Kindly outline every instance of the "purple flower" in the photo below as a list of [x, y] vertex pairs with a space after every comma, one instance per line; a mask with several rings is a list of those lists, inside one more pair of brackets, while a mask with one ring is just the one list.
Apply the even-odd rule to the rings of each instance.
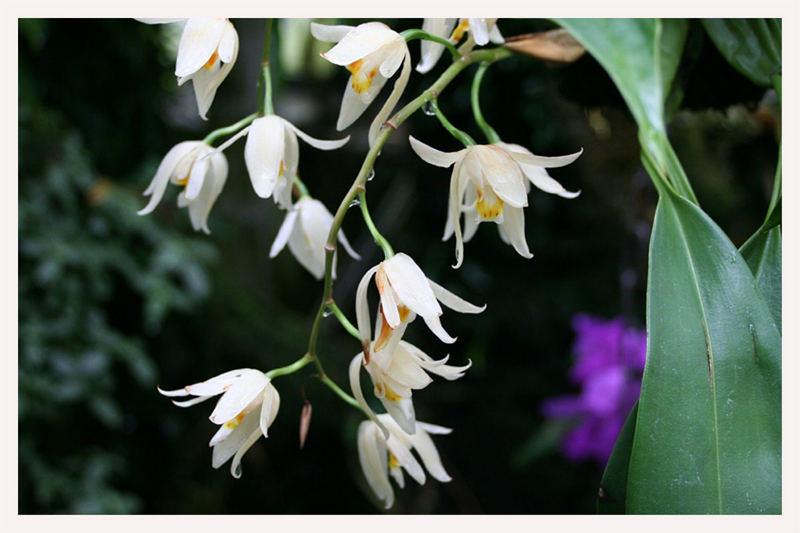
[[608, 459], [627, 415], [639, 396], [646, 353], [646, 335], [644, 331], [626, 326], [622, 317], [610, 320], [579, 314], [573, 318], [573, 328], [576, 334], [573, 350], [576, 360], [569, 374], [571, 380], [582, 388], [580, 394], [555, 397], [545, 400], [541, 408], [544, 415], [549, 418], [573, 418], [578, 422], [577, 426], [566, 435], [562, 442], [562, 451], [572, 461], [592, 459], [605, 463]]

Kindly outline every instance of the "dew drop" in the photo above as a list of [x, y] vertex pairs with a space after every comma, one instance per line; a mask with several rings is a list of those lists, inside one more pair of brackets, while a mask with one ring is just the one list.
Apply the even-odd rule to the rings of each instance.
[[372, 168], [369, 173], [368, 178], [367, 176], [367, 181], [371, 181], [373, 180], [375, 176], [375, 172], [374, 168]]
[[425, 114], [429, 116], [435, 116], [434, 106], [431, 101], [428, 101], [423, 105], [422, 109]]
[[360, 200], [359, 200], [356, 198], [351, 201], [349, 205], [350, 208], [361, 205], [360, 204]]
[[330, 317], [329, 316], [333, 313], [329, 310], [325, 310], [322, 315], [323, 317], [324, 318]]

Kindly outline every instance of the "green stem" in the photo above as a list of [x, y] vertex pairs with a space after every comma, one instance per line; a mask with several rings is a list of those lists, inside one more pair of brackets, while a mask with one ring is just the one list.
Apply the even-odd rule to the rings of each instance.
[[482, 62], [479, 66], [474, 76], [471, 91], [471, 103], [474, 119], [483, 132], [490, 144], [501, 142], [501, 139], [497, 133], [485, 120], [480, 109], [479, 96], [480, 86], [482, 82], [484, 74], [490, 65], [488, 62]]
[[331, 300], [328, 304], [328, 307], [330, 310], [337, 318], [342, 325], [352, 336], [361, 341], [361, 337], [359, 332], [357, 328], [350, 322], [335, 302]]
[[345, 392], [334, 382], [326, 375], [322, 374], [320, 377], [321, 381], [327, 385], [331, 389], [342, 399], [347, 403], [354, 407], [363, 412], [363, 410], [359, 403], [352, 397]]
[[293, 184], [296, 189], [296, 193], [298, 197], [310, 196], [308, 189], [305, 185], [300, 179], [299, 177], [295, 176], [294, 179]]
[[274, 110], [272, 100], [272, 88], [270, 70], [270, 56], [271, 34], [273, 19], [270, 18], [266, 20], [266, 29], [262, 55], [261, 70], [261, 75], [258, 81], [258, 116], [270, 115], [274, 114]]
[[252, 122], [258, 115], [254, 113], [244, 118], [232, 125], [215, 130], [208, 134], [203, 140], [204, 143], [210, 145], [217, 139], [222, 136], [232, 134], [237, 132]]
[[309, 338], [308, 353], [314, 358], [323, 379], [325, 376], [316, 351], [320, 327], [324, 313], [332, 296], [333, 285], [332, 272], [332, 261], [336, 246], [338, 232], [352, 201], [363, 188], [381, 149], [395, 129], [430, 100], [438, 96], [461, 71], [474, 62], [500, 60], [511, 56], [513, 52], [504, 48], [484, 49], [473, 52], [450, 65], [431, 86], [393, 115], [386, 123], [387, 127], [381, 129], [367, 154], [357, 175], [350, 188], [343, 198], [335, 214], [325, 247], [326, 258], [324, 283], [322, 299], [314, 320]]
[[364, 220], [375, 242], [383, 251], [386, 260], [387, 259], [391, 258], [394, 254], [393, 250], [389, 243], [378, 230], [373, 221], [368, 210], [365, 194], [365, 190], [363, 188], [358, 192], [359, 197], [360, 207]]
[[305, 354], [304, 356], [293, 363], [292, 364], [274, 369], [265, 373], [265, 376], [269, 379], [293, 373], [304, 367], [311, 362], [313, 358], [309, 354]]
[[451, 53], [454, 61], [460, 60], [462, 56], [453, 43], [446, 39], [432, 35], [420, 29], [411, 29], [401, 32], [400, 35], [408, 42], [415, 39], [428, 40], [445, 46]]
[[433, 110], [437, 118], [449, 133], [467, 147], [475, 145], [477, 143], [467, 133], [457, 128], [450, 123], [444, 115], [440, 108], [439, 109], [437, 98], [430, 99], [429, 106], [431, 110]]

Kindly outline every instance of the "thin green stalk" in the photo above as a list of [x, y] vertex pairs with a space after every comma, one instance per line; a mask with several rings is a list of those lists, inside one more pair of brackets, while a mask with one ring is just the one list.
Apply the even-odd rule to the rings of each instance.
[[367, 206], [365, 194], [365, 190], [363, 189], [359, 191], [359, 198], [360, 208], [365, 222], [375, 242], [382, 250], [386, 259], [391, 258], [394, 254], [393, 250], [391, 246], [378, 230], [372, 219]]
[[327, 306], [330, 310], [336, 317], [345, 329], [354, 337], [360, 341], [361, 339], [360, 334], [357, 328], [353, 325], [334, 301], [330, 301]]
[[351, 396], [345, 392], [334, 382], [326, 375], [322, 374], [320, 377], [321, 381], [327, 385], [331, 389], [342, 399], [347, 403], [354, 407], [363, 412], [361, 405]]
[[274, 114], [274, 110], [272, 100], [272, 89], [270, 69], [270, 56], [271, 34], [273, 19], [266, 19], [266, 29], [262, 55], [261, 70], [261, 75], [258, 81], [258, 116], [270, 115]]
[[501, 138], [497, 133], [485, 120], [480, 109], [479, 96], [480, 87], [485, 73], [490, 65], [488, 62], [482, 62], [479, 66], [474, 76], [471, 91], [471, 103], [474, 119], [483, 132], [490, 144], [501, 142]]
[[309, 192], [307, 187], [305, 185], [300, 179], [299, 177], [295, 176], [294, 181], [293, 179], [293, 184], [296, 189], [296, 193], [298, 197], [309, 196]]
[[293, 363], [285, 366], [274, 369], [265, 373], [265, 376], [269, 379], [293, 373], [304, 367], [311, 362], [313, 358], [308, 354], [305, 355]]
[[430, 34], [421, 29], [411, 29], [401, 32], [400, 35], [408, 42], [415, 39], [428, 40], [445, 46], [449, 50], [453, 57], [454, 61], [460, 60], [462, 56], [453, 43], [446, 39], [436, 36]]
[[449, 133], [467, 147], [475, 145], [477, 143], [467, 133], [457, 128], [450, 123], [444, 115], [440, 108], [439, 108], [437, 99], [433, 97], [428, 104], [430, 108], [434, 113], [437, 118]]
[[237, 132], [252, 122], [258, 115], [254, 113], [244, 118], [232, 125], [215, 130], [208, 134], [203, 140], [204, 143], [210, 145], [217, 139], [222, 136], [232, 134]]
[[474, 51], [450, 65], [431, 86], [393, 115], [379, 132], [373, 145], [368, 152], [357, 175], [350, 188], [343, 198], [335, 214], [325, 247], [326, 256], [325, 265], [325, 273], [322, 299], [314, 320], [309, 338], [308, 352], [314, 359], [320, 374], [324, 379], [325, 375], [316, 352], [320, 327], [325, 310], [332, 296], [333, 283], [332, 276], [332, 261], [336, 246], [338, 232], [351, 203], [358, 193], [363, 188], [381, 149], [395, 129], [430, 100], [438, 96], [461, 71], [474, 62], [500, 60], [511, 56], [512, 52], [504, 47]]

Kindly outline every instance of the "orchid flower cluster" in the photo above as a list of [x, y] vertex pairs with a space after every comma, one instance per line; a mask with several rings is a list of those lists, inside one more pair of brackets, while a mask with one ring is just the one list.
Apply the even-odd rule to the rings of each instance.
[[[395, 252], [370, 217], [365, 198], [367, 179], [385, 141], [399, 125], [427, 103], [447, 131], [464, 143], [464, 149], [447, 154], [409, 136], [410, 148], [426, 162], [439, 167], [453, 167], [443, 238], [455, 237], [455, 269], [464, 263], [464, 247], [482, 222], [496, 223], [502, 240], [526, 258], [532, 257], [524, 233], [524, 213], [531, 187], [566, 198], [576, 197], [548, 175], [547, 169], [567, 165], [581, 154], [553, 157], [536, 156], [520, 145], [505, 143], [483, 119], [474, 97], [475, 120], [487, 136], [488, 144], [478, 144], [447, 121], [436, 102], [449, 83], [472, 63], [481, 64], [472, 86], [475, 96], [487, 66], [512, 54], [504, 47], [474, 50], [475, 46], [504, 43], [495, 19], [425, 19], [421, 28], [398, 33], [378, 21], [355, 26], [311, 24], [312, 36], [335, 45], [320, 54], [323, 59], [346, 68], [349, 73], [335, 129], [343, 132], [366, 111], [389, 80], [399, 72], [389, 95], [371, 123], [368, 134], [369, 153], [335, 215], [313, 196], [299, 176], [299, 139], [320, 150], [340, 149], [350, 139], [322, 140], [310, 136], [273, 112], [269, 60], [270, 20], [268, 26], [259, 86], [263, 94], [256, 112], [229, 127], [212, 132], [205, 139], [180, 142], [165, 155], [144, 195], [151, 197], [139, 214], [150, 214], [163, 199], [169, 182], [180, 187], [178, 206], [187, 208], [193, 229], [210, 233], [207, 218], [229, 175], [225, 150], [245, 135], [244, 159], [255, 195], [270, 199], [286, 214], [269, 253], [273, 258], [287, 245], [297, 261], [317, 279], [324, 280], [322, 301], [311, 329], [307, 353], [293, 363], [267, 371], [241, 368], [177, 390], [158, 390], [167, 397], [194, 397], [174, 404], [183, 408], [221, 395], [209, 419], [220, 427], [210, 441], [214, 469], [231, 460], [231, 475], [240, 477], [242, 456], [262, 435], [266, 438], [279, 409], [280, 396], [272, 381], [314, 362], [319, 379], [366, 417], [359, 427], [357, 437], [358, 457], [368, 485], [388, 509], [395, 500], [389, 475], [403, 488], [403, 470], [421, 485], [428, 474], [443, 483], [450, 480], [430, 435], [448, 434], [452, 430], [416, 419], [412, 392], [429, 386], [435, 376], [448, 380], [461, 379], [472, 363], [450, 365], [448, 356], [436, 360], [402, 338], [417, 315], [440, 341], [450, 344], [456, 341], [441, 324], [442, 306], [461, 313], [480, 313], [487, 308], [470, 303], [428, 278], [410, 255]], [[205, 119], [215, 95], [237, 58], [239, 43], [235, 27], [228, 19], [188, 19], [184, 23], [175, 69], [179, 85], [192, 79], [200, 117]], [[353, 259], [360, 259], [340, 229], [342, 220], [357, 195], [367, 228], [384, 253], [384, 261], [367, 269], [356, 290], [355, 327], [331, 298], [338, 242]], [[334, 313], [345, 329], [359, 341], [361, 349], [351, 360], [348, 371], [352, 397], [325, 374], [317, 345], [321, 317]], [[412, 71], [408, 40], [423, 39], [417, 72], [428, 73], [448, 48], [454, 60], [429, 88], [392, 115], [406, 88]], [[367, 297], [374, 281], [380, 300], [377, 309], [371, 311]], [[371, 382], [371, 396], [361, 385], [362, 368]], [[377, 414], [366, 397], [373, 396], [386, 412]], [[300, 427], [308, 428], [311, 410], [305, 410]], [[231, 136], [217, 147], [212, 144], [225, 134]], [[177, 21], [144, 20], [149, 23]]]

